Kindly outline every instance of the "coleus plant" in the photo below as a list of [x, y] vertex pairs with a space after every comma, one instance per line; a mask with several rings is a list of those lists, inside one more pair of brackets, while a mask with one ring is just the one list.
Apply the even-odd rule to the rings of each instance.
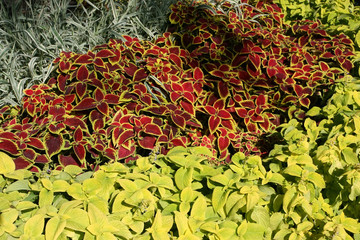
[[230, 161], [231, 154], [239, 151], [248, 154], [266, 153], [270, 149], [260, 149], [257, 143], [262, 136], [274, 130], [276, 126], [292, 117], [302, 119], [306, 108], [338, 78], [349, 72], [352, 67], [353, 43], [344, 35], [330, 36], [323, 30], [318, 22], [298, 21], [291, 26], [284, 23], [281, 9], [270, 1], [261, 1], [252, 6], [252, 2], [244, 1], [240, 4], [234, 4], [224, 1], [215, 5], [205, 1], [179, 2], [171, 7], [169, 30], [153, 42], [140, 40], [129, 36], [98, 46], [84, 54], [63, 51], [53, 63], [57, 65], [56, 74], [45, 84], [35, 85], [25, 91], [22, 108], [18, 115], [9, 118], [10, 108], [6, 107], [1, 110], [2, 127], [0, 131], [0, 149], [14, 156], [16, 168], [26, 168], [36, 171], [44, 167], [60, 169], [71, 164], [93, 169], [105, 161], [134, 160], [141, 156], [159, 152], [164, 154], [175, 146], [206, 146], [216, 153], [220, 163]]

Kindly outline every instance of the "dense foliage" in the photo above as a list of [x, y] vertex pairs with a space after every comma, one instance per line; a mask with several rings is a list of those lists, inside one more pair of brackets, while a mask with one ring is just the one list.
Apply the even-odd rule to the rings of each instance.
[[4, 107], [1, 111], [3, 119], [0, 149], [14, 156], [17, 168], [31, 168], [34, 172], [44, 168], [59, 169], [70, 164], [93, 169], [98, 165], [107, 161], [132, 160], [155, 151], [164, 154], [175, 146], [206, 146], [215, 152], [219, 162], [229, 162], [231, 155], [239, 151], [248, 154], [268, 153], [269, 149], [259, 147], [258, 141], [277, 126], [293, 117], [303, 120], [305, 109], [322, 101], [321, 97], [336, 78], [340, 78], [351, 70], [352, 41], [342, 34], [335, 37], [329, 36], [318, 23], [309, 21], [297, 22], [292, 27], [283, 23], [281, 9], [274, 4], [260, 1], [255, 7], [245, 3], [232, 5], [226, 1], [219, 5], [179, 2], [171, 7], [169, 31], [153, 42], [127, 36], [120, 40], [110, 40], [108, 44], [100, 45], [84, 54], [63, 51], [55, 61], [57, 75], [44, 84], [35, 85], [25, 91], [22, 107], [14, 118], [9, 113], [10, 107]]
[[360, 109], [360, 82], [349, 76], [337, 81], [333, 89], [334, 93], [324, 108], [314, 107], [308, 111], [303, 124], [294, 118], [280, 127], [285, 143], [275, 146], [268, 157], [246, 156], [240, 152], [232, 156], [232, 162], [227, 165], [219, 166], [209, 163], [209, 158], [214, 157], [212, 151], [204, 147], [183, 148], [175, 147], [164, 156], [155, 154], [148, 157], [142, 157], [132, 164], [125, 165], [117, 162], [101, 166], [97, 172], [85, 172], [77, 166], [70, 165], [61, 170], [46, 171], [35, 173], [22, 169], [15, 170], [15, 165], [10, 157], [3, 153], [0, 157], [0, 185], [3, 190], [1, 195], [2, 238], [6, 239], [10, 236], [22, 239], [34, 238], [43, 239], [125, 239], [316, 239], [358, 239], [360, 235], [359, 210], [360, 182], [358, 154], [360, 127], [360, 118], [357, 113]]
[[[56, 73], [44, 84], [38, 84], [26, 90], [22, 106], [4, 106], [0, 111], [0, 239], [208, 239], [212, 240], [233, 239], [360, 239], [360, 176], [359, 172], [360, 106], [360, 80], [352, 75], [353, 42], [343, 34], [333, 36], [318, 22], [304, 21], [284, 22], [284, 13], [270, 1], [243, 1], [237, 4], [224, 1], [214, 3], [190, 1], [194, 4], [179, 2], [171, 7], [170, 24], [167, 33], [153, 41], [146, 41], [127, 36], [96, 47], [86, 53], [63, 52], [54, 62]], [[83, 0], [85, 9], [89, 1]], [[290, 9], [285, 9], [288, 18]]]

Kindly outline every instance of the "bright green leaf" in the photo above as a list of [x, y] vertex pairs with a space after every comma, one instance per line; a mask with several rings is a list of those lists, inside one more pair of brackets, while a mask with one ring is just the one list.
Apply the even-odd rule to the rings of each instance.
[[13, 160], [10, 156], [3, 152], [0, 152], [0, 174], [5, 174], [10, 173], [15, 171], [15, 164]]
[[301, 177], [301, 174], [303, 169], [298, 165], [294, 164], [295, 165], [291, 165], [284, 169], [284, 173], [292, 176]]
[[176, 172], [174, 178], [175, 176], [175, 183], [177, 187], [181, 190], [185, 188], [186, 187], [190, 186], [193, 179], [193, 168], [189, 168], [181, 167]]
[[306, 232], [310, 230], [314, 225], [314, 224], [308, 221], [304, 221], [297, 225], [297, 231], [300, 232]]
[[355, 164], [359, 163], [357, 155], [353, 150], [353, 149], [349, 147], [345, 147], [342, 151], [342, 154], [346, 163], [351, 164]]
[[34, 237], [34, 238], [39, 236], [43, 233], [44, 229], [44, 216], [40, 214], [37, 214], [29, 219], [25, 224], [24, 229], [24, 235]]
[[57, 216], [56, 216], [52, 218], [47, 222], [45, 230], [45, 239], [47, 240], [51, 240], [58, 239], [58, 238], [64, 229], [66, 225], [66, 220], [63, 220], [61, 219]]
[[307, 177], [307, 180], [311, 181], [315, 186], [321, 188], [325, 188], [325, 182], [322, 176], [319, 174], [315, 172], [310, 172]]
[[69, 183], [64, 180], [55, 180], [53, 183], [53, 191], [56, 192], [66, 192], [70, 185]]
[[87, 198], [82, 188], [82, 185], [79, 183], [73, 183], [72, 186], [71, 184], [67, 190], [67, 193], [75, 199], [78, 200], [86, 200]]
[[223, 208], [225, 204], [230, 193], [230, 191], [225, 189], [221, 187], [215, 187], [212, 194], [212, 204], [215, 211], [218, 212]]
[[50, 191], [45, 188], [41, 189], [41, 190], [39, 194], [39, 205], [40, 207], [44, 207], [48, 205], [52, 205], [52, 203], [54, 199], [54, 195], [53, 191]]
[[180, 236], [184, 234], [188, 231], [190, 231], [188, 224], [188, 221], [187, 214], [183, 212], [174, 211], [175, 217], [175, 223], [177, 227], [178, 231], [178, 232]]
[[252, 211], [250, 216], [252, 220], [253, 220], [257, 223], [266, 227], [269, 227], [270, 225], [270, 217], [269, 212], [266, 208], [259, 206], [255, 206], [253, 210]]
[[204, 196], [200, 195], [195, 201], [191, 209], [190, 216], [194, 218], [194, 219], [201, 220], [205, 220], [205, 214], [207, 206], [206, 198]]

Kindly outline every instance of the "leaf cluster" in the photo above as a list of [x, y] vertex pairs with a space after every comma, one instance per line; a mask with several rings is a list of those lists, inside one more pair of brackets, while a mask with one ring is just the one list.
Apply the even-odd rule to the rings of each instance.
[[133, 160], [157, 151], [164, 154], [175, 146], [205, 146], [217, 152], [220, 162], [230, 162], [232, 154], [239, 151], [248, 154], [267, 153], [269, 149], [260, 149], [258, 142], [264, 134], [271, 132], [281, 123], [293, 117], [303, 120], [305, 110], [317, 102], [335, 80], [351, 70], [352, 41], [343, 34], [333, 38], [315, 22], [303, 21], [290, 26], [283, 23], [283, 15], [277, 5], [261, 1], [255, 6], [223, 2], [219, 5], [179, 2], [171, 7], [169, 31], [152, 41], [143, 40], [125, 35], [116, 40], [112, 39], [106, 44], [99, 45], [83, 54], [63, 51], [53, 62], [56, 70], [47, 83], [34, 85], [29, 89], [24, 90], [25, 96], [18, 116], [11, 118], [10, 107], [3, 107], [2, 112], [4, 133], [0, 133], [0, 149], [16, 157], [15, 162], [18, 168], [26, 168], [38, 171], [45, 167], [61, 168], [70, 164], [93, 169], [105, 161]]
[[[142, 157], [130, 164], [112, 163], [103, 165], [97, 172], [87, 171], [73, 165], [66, 166], [62, 171], [57, 170], [34, 173], [24, 169], [15, 170], [15, 165], [10, 157], [2, 152], [0, 158], [1, 214], [2, 224], [0, 230], [0, 237], [6, 239], [10, 237], [17, 239], [162, 239], [325, 239], [339, 237], [335, 239], [352, 239], [360, 234], [359, 211], [359, 176], [355, 161], [349, 164], [346, 155], [339, 158], [325, 158], [326, 153], [315, 154], [311, 151], [317, 147], [313, 139], [317, 132], [324, 135], [313, 120], [308, 117], [304, 127], [294, 119], [282, 128], [287, 144], [277, 145], [268, 158], [262, 159], [258, 156], [246, 156], [239, 152], [232, 157], [232, 163], [220, 167], [212, 164], [213, 152], [204, 147], [175, 147], [165, 155]], [[328, 123], [329, 129], [337, 128], [335, 122], [332, 127]], [[343, 144], [351, 146], [347, 138]]]
[[7, 105], [20, 105], [24, 90], [35, 84], [46, 82], [54, 69], [52, 63], [53, 59], [57, 57], [61, 51], [85, 52], [97, 45], [106, 42], [111, 38], [119, 38], [124, 34], [136, 36], [145, 39], [151, 39], [165, 30], [167, 19], [166, 14], [169, 10], [168, 7], [173, 1], [164, 2], [149, 0], [138, 1], [132, 0], [124, 2], [112, 0], [88, 1], [82, 5], [73, 0], [25, 0], [17, 0], [11, 1], [5, 0], [0, 2], [0, 106]]

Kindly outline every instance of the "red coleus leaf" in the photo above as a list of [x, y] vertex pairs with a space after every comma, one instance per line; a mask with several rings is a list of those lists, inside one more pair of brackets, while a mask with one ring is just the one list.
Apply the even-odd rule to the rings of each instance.
[[87, 84], [82, 82], [80, 82], [76, 84], [76, 93], [79, 97], [81, 100], [85, 94], [87, 90]]
[[96, 58], [107, 58], [116, 56], [111, 50], [105, 49], [100, 50], [97, 54], [96, 52]]
[[186, 137], [176, 137], [178, 138], [174, 138], [170, 140], [170, 147], [171, 145], [174, 146], [181, 146], [186, 147]]
[[221, 122], [221, 118], [213, 115], [209, 118], [208, 122], [210, 133], [213, 134], [216, 130], [220, 124]]
[[224, 99], [228, 97], [230, 95], [229, 88], [225, 82], [221, 81], [218, 84], [218, 91], [221, 98]]
[[183, 69], [182, 66], [182, 61], [180, 57], [179, 56], [172, 53], [169, 55], [170, 62], [171, 60], [179, 69]]
[[75, 165], [80, 167], [81, 165], [78, 160], [77, 160], [71, 155], [66, 155], [68, 156], [63, 155], [59, 155], [58, 158], [59, 161], [62, 166]]
[[80, 161], [80, 162], [84, 162], [85, 160], [86, 154], [86, 150], [84, 146], [85, 145], [79, 144], [75, 145], [73, 147], [75, 153], [77, 157]]
[[45, 147], [46, 153], [47, 153], [49, 157], [51, 157], [56, 154], [59, 153], [64, 145], [64, 140], [62, 136], [60, 135], [56, 135], [49, 133], [47, 133], [44, 138]]
[[193, 104], [190, 103], [186, 101], [180, 101], [180, 104], [183, 109], [187, 112], [192, 115], [195, 115], [195, 110]]
[[107, 103], [106, 102], [102, 102], [98, 104], [97, 103], [96, 107], [99, 111], [100, 112], [107, 116], [109, 115], [109, 107]]
[[71, 68], [71, 64], [68, 62], [61, 61], [59, 64], [59, 68], [61, 72], [67, 73], [70, 69]]
[[305, 107], [308, 108], [309, 108], [310, 104], [310, 100], [307, 98], [303, 98], [301, 99], [300, 100], [300, 104]]
[[223, 37], [218, 35], [213, 36], [211, 38], [212, 42], [213, 42], [218, 45], [222, 44], [223, 40]]
[[265, 105], [265, 104], [267, 101], [267, 97], [264, 95], [263, 94], [259, 95], [256, 99], [256, 105], [259, 106]]
[[247, 55], [239, 54], [237, 54], [232, 60], [231, 66], [235, 68], [236, 67], [240, 66], [242, 64], [247, 61], [248, 57]]
[[16, 171], [18, 169], [25, 169], [29, 168], [32, 164], [27, 160], [24, 158], [20, 156], [18, 157], [15, 159], [14, 158], [15, 167]]
[[81, 65], [77, 72], [76, 77], [77, 79], [81, 81], [87, 79], [89, 75], [89, 72], [86, 66], [87, 65]]
[[144, 132], [148, 134], [155, 135], [159, 136], [163, 134], [161, 129], [158, 125], [150, 123], [148, 124], [146, 124], [143, 130], [144, 130]]
[[120, 61], [121, 55], [121, 51], [119, 49], [115, 49], [114, 51], [113, 49], [115, 56], [111, 57], [109, 57], [109, 62], [113, 65], [114, 65]]
[[17, 139], [17, 138], [16, 134], [15, 134], [11, 132], [1, 132], [0, 135], [0, 141], [1, 143], [1, 139], [13, 140]]
[[204, 75], [202, 70], [198, 67], [197, 66], [194, 70], [193, 75], [193, 77], [195, 81], [199, 81], [204, 79]]
[[49, 163], [50, 161], [46, 155], [42, 154], [43, 155], [38, 155], [35, 160], [35, 163], [40, 163], [44, 164], [45, 163]]
[[17, 145], [18, 144], [16, 144], [10, 140], [4, 139], [0, 139], [0, 150], [4, 151], [13, 155], [19, 155], [19, 151]]
[[33, 147], [40, 150], [44, 150], [45, 149], [43, 144], [41, 140], [37, 138], [30, 137], [28, 138], [27, 139], [26, 144], [29, 146]]
[[94, 65], [99, 67], [104, 68], [106, 67], [104, 61], [100, 58], [95, 58], [94, 63]]
[[[135, 135], [133, 130], [132, 129], [130, 130], [126, 130], [121, 132], [119, 136], [116, 137], [117, 140], [116, 141], [117, 146], [120, 146], [121, 145], [128, 140], [134, 137]], [[114, 130], [113, 137], [116, 133]]]
[[117, 151], [117, 156], [119, 159], [123, 159], [128, 157], [134, 154], [135, 153], [135, 149], [136, 149], [134, 145], [129, 146], [131, 147], [120, 146]]
[[330, 57], [330, 59], [336, 56], [330, 52], [326, 52], [324, 53], [319, 57], [324, 58], [325, 58], [329, 59]]
[[348, 72], [350, 72], [350, 71], [353, 67], [353, 65], [351, 61], [347, 59], [346, 59], [341, 63], [341, 67]]
[[294, 90], [297, 96], [299, 97], [303, 96], [304, 92], [303, 94], [303, 88], [299, 85], [295, 84], [297, 85], [292, 86], [294, 87]]
[[130, 63], [125, 67], [124, 68], [124, 69], [127, 75], [132, 76], [134, 76], [134, 74], [138, 69], [138, 68], [135, 64], [131, 63]]
[[96, 101], [92, 98], [88, 97], [86, 98], [85, 98], [75, 106], [74, 110], [86, 110], [91, 109], [96, 107]]
[[264, 118], [260, 115], [255, 114], [251, 116], [251, 120], [254, 122], [263, 122], [264, 120]]
[[105, 97], [104, 93], [98, 88], [96, 88], [96, 91], [95, 89], [93, 96], [94, 94], [94, 97], [97, 102], [101, 102]]
[[183, 129], [184, 129], [186, 125], [186, 121], [184, 117], [180, 115], [176, 114], [171, 114], [171, 118], [174, 123], [179, 127]]
[[140, 136], [138, 140], [139, 145], [143, 148], [146, 149], [154, 149], [156, 142], [157, 138], [153, 136], [149, 136], [145, 135], [147, 136]]
[[298, 98], [293, 96], [287, 96], [282, 100], [282, 104], [291, 103], [296, 103], [298, 100]]
[[330, 68], [327, 63], [324, 62], [320, 62], [320, 68], [323, 72], [327, 72]]
[[236, 114], [237, 113], [239, 117], [243, 118], [247, 117], [248, 113], [248, 111], [244, 108], [237, 108], [236, 110]]
[[74, 102], [72, 101], [74, 101], [76, 96], [73, 94], [68, 95], [64, 96], [64, 98], [65, 102], [70, 104]]
[[259, 55], [255, 54], [250, 54], [249, 57], [249, 59], [252, 63], [256, 69], [259, 69], [261, 64], [261, 59]]
[[217, 140], [219, 149], [221, 153], [222, 152], [224, 151], [229, 147], [230, 143], [230, 139], [228, 137], [224, 136], [220, 136]]
[[214, 71], [210, 71], [210, 74], [213, 76], [218, 77], [223, 79], [226, 78], [226, 75], [223, 71], [219, 70], [212, 70]]
[[220, 118], [225, 119], [232, 119], [232, 118], [231, 114], [226, 110], [222, 109], [220, 111], [219, 109], [218, 115]]
[[37, 154], [36, 153], [33, 149], [25, 149], [23, 152], [23, 156], [27, 159], [31, 160], [33, 162], [35, 159]]
[[112, 94], [106, 94], [105, 97], [105, 102], [109, 104], [119, 104], [120, 100], [120, 97], [118, 95]]
[[168, 108], [164, 106], [158, 106], [154, 107], [149, 107], [142, 110], [148, 112], [158, 115], [164, 115], [166, 111], [167, 113], [168, 109]]
[[223, 109], [225, 105], [224, 100], [223, 99], [219, 99], [217, 100], [216, 100], [214, 104], [214, 108], [219, 109]]
[[216, 111], [216, 109], [212, 106], [205, 106], [204, 109], [211, 115], [215, 115]]
[[250, 122], [246, 125], [248, 130], [248, 131], [253, 132], [255, 132], [253, 133], [257, 132], [258, 129], [256, 124], [252, 122]]
[[75, 143], [78, 143], [82, 141], [83, 139], [83, 133], [81, 128], [79, 127], [78, 126], [74, 132], [74, 139]]
[[255, 105], [253, 101], [251, 100], [243, 100], [245, 101], [241, 101], [240, 104], [242, 107], [253, 109], [255, 108]]
[[77, 117], [69, 117], [65, 119], [64, 122], [65, 125], [73, 129], [78, 126], [83, 129], [85, 130], [86, 129], [86, 125], [84, 121], [81, 119]]
[[259, 124], [262, 129], [266, 132], [270, 131], [269, 130], [270, 124], [270, 120], [269, 122], [268, 118], [265, 117], [263, 122], [260, 122]]
[[49, 126], [49, 131], [54, 134], [60, 134], [66, 127], [64, 123], [60, 122], [61, 123], [51, 123]]
[[30, 96], [32, 96], [34, 94], [34, 90], [32, 89], [26, 89], [23, 91], [25, 95]]
[[147, 78], [148, 76], [145, 69], [143, 68], [139, 68], [141, 69], [136, 70], [133, 76], [133, 81], [135, 82], [140, 81]]
[[75, 61], [74, 64], [88, 64], [92, 63], [93, 59], [90, 55], [86, 54], [82, 54], [84, 55], [80, 55]]

